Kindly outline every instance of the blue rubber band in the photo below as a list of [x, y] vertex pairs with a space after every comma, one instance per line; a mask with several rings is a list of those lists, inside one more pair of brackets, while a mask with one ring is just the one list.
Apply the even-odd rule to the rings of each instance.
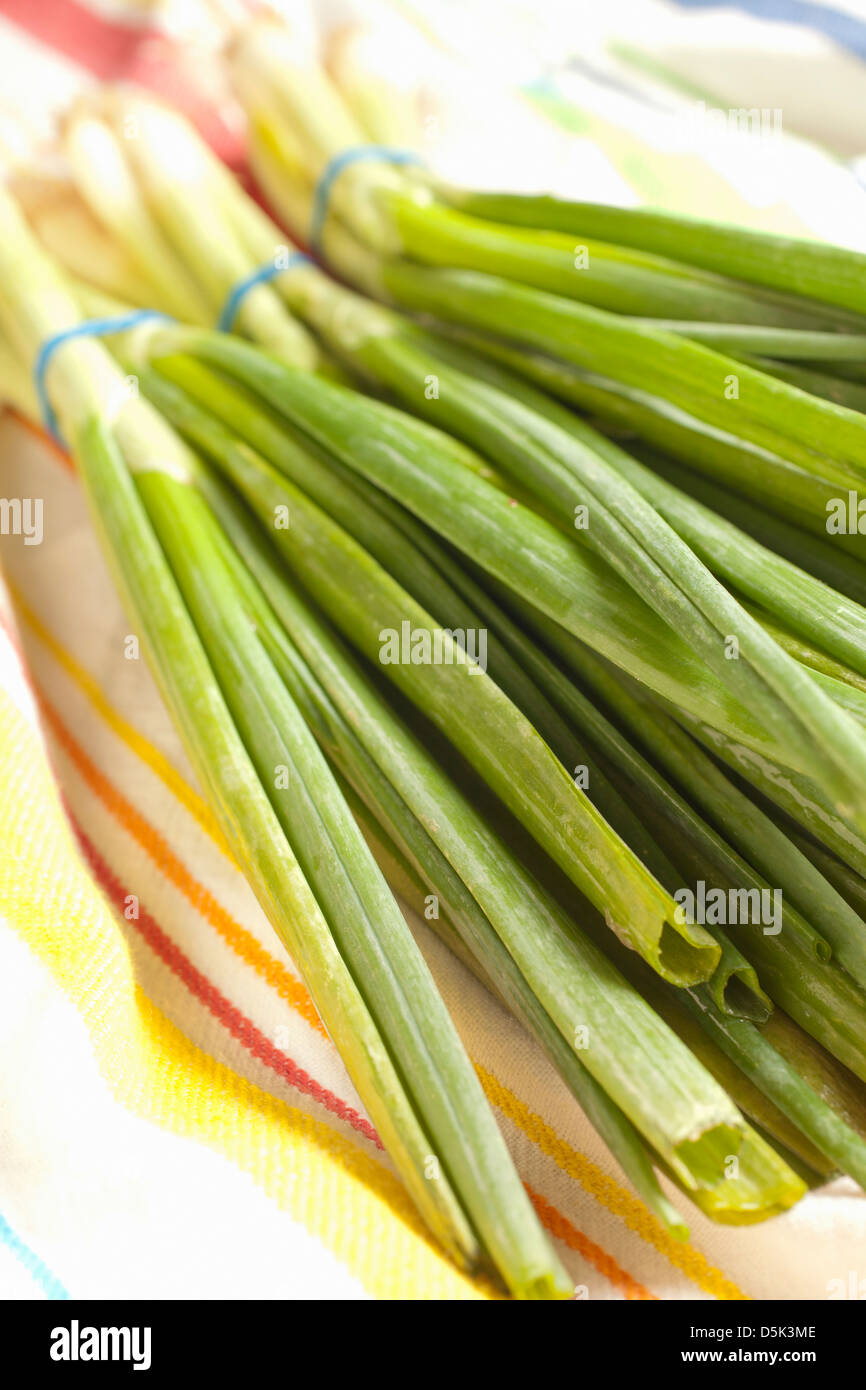
[[366, 160], [385, 162], [398, 165], [423, 165], [424, 161], [413, 150], [376, 145], [345, 148], [327, 163], [315, 187], [309, 238], [310, 247], [317, 255], [320, 250], [320, 241], [328, 210], [328, 205], [333, 184], [343, 169], [353, 164]]
[[84, 321], [54, 334], [41, 344], [33, 368], [33, 380], [42, 419], [48, 431], [59, 445], [65, 449], [66, 445], [58, 426], [56, 416], [47, 392], [45, 379], [48, 366], [55, 351], [67, 341], [80, 337], [107, 336], [131, 328], [144, 321], [155, 318], [168, 319], [169, 316], [158, 311], [145, 309], [118, 316]]
[[302, 252], [295, 250], [290, 254], [285, 265], [277, 266], [274, 262], [270, 261], [237, 283], [228, 294], [217, 323], [218, 330], [229, 332], [246, 294], [257, 285], [268, 282], [299, 263], [309, 262], [310, 258]]

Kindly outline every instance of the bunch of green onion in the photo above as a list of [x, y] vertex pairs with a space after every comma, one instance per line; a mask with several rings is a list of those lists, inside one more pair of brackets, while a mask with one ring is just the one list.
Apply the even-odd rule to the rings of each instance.
[[[75, 336], [59, 345], [48, 369], [49, 391], [60, 430], [78, 464], [100, 538], [184, 744], [234, 855], [307, 983], [314, 1002], [387, 1149], [431, 1231], [462, 1267], [495, 1269], [514, 1296], [557, 1299], [570, 1295], [568, 1280], [537, 1221], [469, 1060], [418, 948], [304, 716], [282, 666], [295, 652], [274, 615], [265, 621], [266, 599], [217, 520], [219, 509], [238, 505], [155, 408], [129, 391], [126, 375], [99, 342]], [[81, 310], [34, 241], [11, 198], [0, 197], [0, 320], [4, 334], [4, 398], [34, 414], [25, 372], [43, 343], [81, 322]]]
[[[854, 254], [719, 230], [693, 237], [684, 222], [536, 199], [461, 193], [417, 171], [359, 159], [332, 180], [320, 249], [351, 290], [295, 249], [178, 117], [133, 92], [105, 92], [70, 114], [63, 135], [72, 183], [58, 202], [29, 207], [33, 227], [65, 267], [63, 284], [5, 203], [0, 295], [3, 393], [31, 412], [25, 373], [43, 339], [83, 317], [136, 305], [173, 316], [98, 344], [80, 338], [57, 349], [47, 382], [126, 596], [144, 631], [166, 698], [240, 862], [300, 967], [364, 1101], [431, 1228], [465, 1264], [488, 1258], [515, 1294], [551, 1297], [565, 1288], [495, 1131], [472, 1072], [384, 880], [412, 904], [439, 903], [432, 925], [534, 1034], [648, 1206], [678, 1236], [686, 1230], [658, 1178], [661, 1171], [713, 1219], [741, 1224], [780, 1212], [838, 1170], [866, 1186], [866, 576], [856, 537], [829, 537], [820, 518], [829, 490], [857, 486], [866, 437], [855, 394], [861, 342]], [[232, 54], [238, 90], [249, 110], [253, 163], [271, 202], [301, 242], [309, 236], [317, 182], [331, 159], [380, 135], [323, 72], [270, 23], [251, 27]], [[782, 890], [781, 928], [684, 920], [673, 894], [698, 881], [734, 896]], [[403, 627], [447, 646], [443, 665], [381, 662], [382, 635]], [[224, 333], [215, 331], [236, 286], [270, 263], [288, 267], [249, 290]], [[459, 659], [455, 633], [488, 633], [488, 668]], [[117, 397], [132, 372], [145, 400]], [[290, 768], [289, 794], [275, 789], [274, 768]], [[437, 1183], [423, 1177], [428, 1155], [439, 1156]]]

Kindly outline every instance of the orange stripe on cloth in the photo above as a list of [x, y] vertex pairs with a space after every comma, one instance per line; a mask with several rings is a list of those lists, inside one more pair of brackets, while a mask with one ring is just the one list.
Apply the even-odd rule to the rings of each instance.
[[61, 810], [38, 734], [0, 689], [0, 781], [9, 793], [0, 799], [0, 899], [6, 919], [82, 1017], [100, 1073], [118, 1105], [184, 1140], [203, 1143], [257, 1183], [264, 1193], [342, 1261], [371, 1295], [379, 1299], [460, 1300], [498, 1296], [488, 1283], [462, 1275], [433, 1243], [400, 1181], [372, 1155], [322, 1121], [261, 1090], [200, 1049], [166, 1018], [136, 983], [123, 932], [88, 875]]
[[658, 1296], [649, 1291], [618, 1265], [612, 1256], [578, 1230], [560, 1213], [539, 1194], [533, 1191], [528, 1184], [524, 1184], [538, 1216], [548, 1230], [571, 1249], [578, 1253], [608, 1279], [610, 1283], [621, 1290], [627, 1300], [658, 1301]]
[[[580, 1184], [597, 1202], [622, 1220], [625, 1225], [668, 1260], [671, 1264], [706, 1293], [721, 1300], [746, 1300], [749, 1296], [693, 1246], [674, 1239], [640, 1199], [624, 1188], [588, 1158], [559, 1137], [550, 1126], [490, 1073], [476, 1063], [476, 1069], [489, 1100], [506, 1114], [520, 1131], [543, 1151], [565, 1173]], [[135, 752], [144, 758], [150, 745], [134, 730], [136, 741]], [[56, 639], [38, 624], [50, 639], [52, 653], [65, 654]], [[95, 708], [101, 713], [101, 706], [108, 703], [100, 690]], [[121, 797], [115, 788], [110, 788], [114, 797]], [[63, 668], [71, 674], [70, 667], [62, 661]], [[22, 609], [22, 614], [29, 623], [28, 613]], [[87, 684], [94, 684], [88, 675]]]

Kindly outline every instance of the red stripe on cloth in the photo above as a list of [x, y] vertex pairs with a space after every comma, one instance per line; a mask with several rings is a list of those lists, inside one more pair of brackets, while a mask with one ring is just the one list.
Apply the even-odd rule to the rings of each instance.
[[49, 48], [79, 64], [101, 81], [133, 81], [161, 96], [188, 117], [219, 156], [234, 168], [243, 163], [242, 122], [222, 115], [218, 95], [222, 78], [219, 56], [177, 42], [157, 28], [144, 23], [121, 22], [99, 14], [77, 0], [0, 0], [0, 14]]
[[136, 52], [143, 43], [160, 40], [163, 36], [155, 29], [138, 20], [121, 22], [100, 14], [76, 0], [0, 0], [0, 13], [41, 42], [79, 64], [101, 79], [116, 77], [135, 61]]
[[[308, 1095], [381, 1149], [383, 1145], [373, 1126], [354, 1109], [316, 1081], [290, 1058], [276, 1048], [258, 1028], [199, 971], [144, 907], [140, 906], [138, 919], [131, 922], [152, 950], [186, 986], [189, 990], [248, 1052], [294, 1088]], [[114, 907], [123, 913], [129, 895], [67, 807], [67, 815], [90, 870]]]

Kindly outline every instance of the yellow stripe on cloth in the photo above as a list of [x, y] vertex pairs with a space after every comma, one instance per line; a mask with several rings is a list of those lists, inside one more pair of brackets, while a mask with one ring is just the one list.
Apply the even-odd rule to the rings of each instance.
[[233, 858], [217, 821], [203, 797], [187, 782], [166, 756], [151, 743], [113, 707], [94, 678], [60, 642], [27, 603], [19, 589], [7, 579], [7, 586], [13, 598], [16, 614], [24, 622], [90, 702], [105, 722], [122, 741], [146, 763], [227, 857]]
[[102, 1076], [120, 1104], [174, 1134], [206, 1144], [253, 1178], [266, 1194], [333, 1252], [372, 1295], [382, 1299], [464, 1300], [491, 1297], [493, 1289], [465, 1277], [431, 1244], [399, 1180], [386, 1168], [322, 1122], [265, 1093], [198, 1048], [157, 1009], [136, 983], [121, 929], [85, 870], [65, 821], [38, 736], [4, 693], [0, 690], [0, 844], [0, 897], [6, 917], [83, 1016]]
[[622, 1187], [593, 1161], [559, 1137], [549, 1124], [504, 1087], [496, 1078], [476, 1063], [476, 1068], [488, 1099], [495, 1105], [564, 1172], [574, 1179], [603, 1206], [622, 1219], [627, 1226], [663, 1255], [702, 1290], [721, 1300], [748, 1300], [748, 1296], [689, 1243], [675, 1240], [641, 1200]]

